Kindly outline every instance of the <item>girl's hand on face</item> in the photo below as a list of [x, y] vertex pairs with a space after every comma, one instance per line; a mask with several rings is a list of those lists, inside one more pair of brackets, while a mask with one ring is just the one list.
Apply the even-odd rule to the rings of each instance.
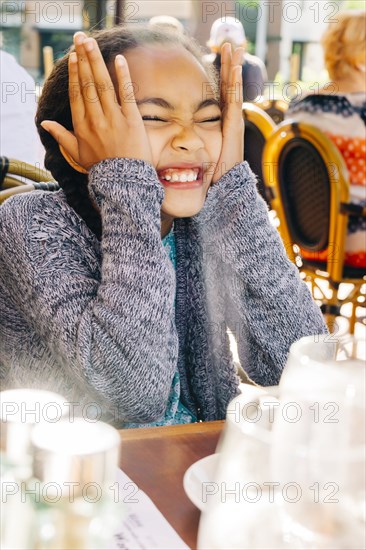
[[126, 59], [121, 55], [116, 56], [115, 65], [120, 103], [119, 105], [111, 78], [96, 41], [92, 38], [87, 38], [83, 32], [77, 32], [74, 37], [75, 51], [69, 54], [69, 95], [73, 126], [73, 132], [68, 131], [60, 124], [54, 121], [42, 121], [42, 127], [50, 133], [70, 156], [84, 169], [89, 170], [95, 164], [105, 159], [121, 157], [142, 159], [151, 163], [151, 150], [143, 122], [134, 97], [131, 93], [132, 85], [129, 70]]
[[213, 184], [225, 173], [239, 163], [243, 161], [244, 139], [244, 123], [242, 115], [243, 92], [242, 73], [242, 67], [244, 52], [244, 48], [238, 48], [232, 53], [231, 44], [225, 43], [221, 49], [221, 64], [220, 81], [221, 85], [220, 92], [223, 119], [222, 126], [223, 143], [221, 152], [213, 178]]

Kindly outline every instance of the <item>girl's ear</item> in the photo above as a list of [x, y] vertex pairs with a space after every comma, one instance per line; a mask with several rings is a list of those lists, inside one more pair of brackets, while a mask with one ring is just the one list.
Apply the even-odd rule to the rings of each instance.
[[70, 165], [72, 168], [79, 172], [84, 174], [88, 174], [88, 171], [86, 170], [76, 162], [72, 156], [67, 152], [61, 144], [59, 144], [60, 151], [65, 159]]

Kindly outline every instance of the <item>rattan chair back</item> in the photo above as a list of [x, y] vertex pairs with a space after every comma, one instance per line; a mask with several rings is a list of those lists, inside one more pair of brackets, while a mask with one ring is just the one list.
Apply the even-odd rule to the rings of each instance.
[[[324, 313], [329, 314], [329, 327], [334, 321], [335, 316], [339, 315], [342, 302], [337, 294], [340, 283], [352, 283], [355, 289], [350, 300], [355, 309], [365, 281], [364, 269], [344, 266], [345, 246], [348, 220], [350, 215], [365, 216], [365, 207], [349, 204], [349, 177], [343, 157], [331, 140], [320, 130], [309, 124], [288, 121], [281, 124], [269, 138], [264, 148], [263, 157], [264, 177], [265, 185], [272, 190], [272, 206], [278, 215], [280, 232], [289, 257], [295, 262], [311, 284], [319, 290], [315, 279], [327, 279], [331, 292], [329, 299], [324, 293], [322, 309]], [[327, 251], [327, 260], [319, 261], [320, 252]]]
[[245, 123], [244, 150], [244, 158], [249, 164], [252, 170], [257, 177], [257, 182], [258, 190], [261, 195], [270, 206], [271, 198], [266, 189], [263, 177], [262, 157], [265, 144], [268, 137], [272, 134], [276, 127], [271, 118], [263, 111], [251, 103], [244, 103], [242, 112]]

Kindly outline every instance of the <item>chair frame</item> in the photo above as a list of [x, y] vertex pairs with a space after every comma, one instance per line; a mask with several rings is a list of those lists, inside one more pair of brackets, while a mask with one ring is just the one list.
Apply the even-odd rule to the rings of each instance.
[[34, 191], [38, 190], [47, 191], [58, 191], [60, 188], [57, 182], [53, 181], [46, 182], [36, 182], [28, 184], [18, 186], [0, 191], [0, 205], [6, 200], [11, 197], [15, 195]]
[[[308, 124], [289, 120], [282, 123], [267, 141], [263, 153], [263, 175], [266, 187], [271, 188], [273, 197], [271, 203], [280, 220], [279, 231], [289, 257], [299, 268], [310, 285], [314, 298], [316, 293], [315, 288], [320, 293], [327, 323], [330, 330], [334, 329], [335, 323], [335, 318], [339, 313], [340, 307], [345, 303], [352, 303], [352, 309], [350, 323], [350, 332], [353, 333], [356, 320], [356, 309], [360, 299], [364, 298], [362, 290], [366, 281], [366, 278], [348, 278], [343, 276], [346, 234], [349, 215], [353, 213], [352, 207], [349, 203], [349, 181], [348, 172], [343, 157], [332, 141], [320, 130]], [[330, 185], [330, 214], [328, 234], [328, 246], [333, 243], [336, 247], [337, 255], [336, 260], [328, 253], [325, 272], [314, 262], [306, 260], [306, 265], [301, 262], [301, 253], [294, 251], [296, 243], [292, 237], [291, 230], [287, 221], [282, 195], [280, 173], [280, 159], [285, 146], [295, 139], [300, 137], [310, 143], [317, 151], [322, 159], [328, 174]], [[341, 300], [338, 295], [338, 290], [341, 283], [353, 284], [353, 288], [345, 298]], [[331, 297], [327, 298], [324, 292], [316, 282], [316, 278], [328, 281]], [[360, 208], [356, 215], [365, 216], [366, 208]]]
[[242, 112], [244, 121], [248, 120], [258, 127], [262, 134], [267, 138], [272, 134], [277, 127], [275, 123], [269, 115], [263, 110], [252, 103], [244, 102], [242, 106]]
[[[276, 125], [269, 115], [264, 111], [252, 103], [244, 102], [242, 106], [242, 114], [244, 122], [247, 120], [255, 126], [260, 132], [263, 136], [265, 143], [269, 137], [276, 129]], [[264, 188], [265, 198], [268, 204], [270, 204], [272, 199], [270, 193], [268, 193], [269, 189], [266, 187], [264, 177], [262, 179]], [[262, 154], [262, 160], [263, 158], [263, 152]], [[244, 137], [245, 140], [245, 134]]]
[[266, 113], [276, 125], [280, 124], [268, 114], [271, 109], [275, 109], [283, 114], [282, 120], [284, 119], [286, 111], [288, 110], [288, 104], [285, 100], [281, 99], [267, 99], [263, 98], [255, 103], [260, 109], [265, 111]]
[[[14, 159], [9, 159], [6, 157], [0, 157], [0, 204], [10, 197], [17, 194], [38, 190], [42, 190], [55, 191], [59, 189], [58, 185], [53, 179], [51, 173], [36, 166]], [[17, 178], [18, 175], [21, 179]]]
[[[0, 189], [9, 189], [18, 186], [23, 186], [29, 182], [36, 182], [49, 181], [53, 179], [51, 173], [38, 167], [15, 159], [4, 157], [0, 157]], [[20, 176], [16, 177], [13, 176]]]

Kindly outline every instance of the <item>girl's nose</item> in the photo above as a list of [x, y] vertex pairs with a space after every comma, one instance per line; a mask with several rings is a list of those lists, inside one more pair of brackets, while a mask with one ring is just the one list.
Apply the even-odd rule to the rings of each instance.
[[177, 131], [172, 140], [172, 148], [189, 151], [194, 151], [203, 148], [204, 144], [201, 138], [197, 134], [191, 126], [180, 127]]

